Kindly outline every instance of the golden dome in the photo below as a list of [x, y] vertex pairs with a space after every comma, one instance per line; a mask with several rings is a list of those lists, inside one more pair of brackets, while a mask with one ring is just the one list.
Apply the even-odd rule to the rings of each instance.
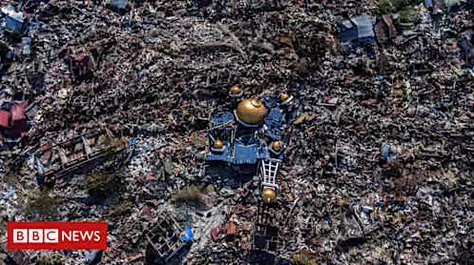
[[224, 147], [224, 143], [220, 140], [216, 140], [213, 145], [213, 148], [218, 149], [222, 149]]
[[266, 109], [262, 102], [258, 101], [260, 100], [254, 98], [250, 99], [246, 99], [240, 102], [237, 107], [237, 115], [239, 119], [245, 123], [250, 124], [256, 124], [260, 123], [263, 119], [266, 113]]
[[276, 197], [276, 193], [273, 189], [269, 188], [264, 188], [262, 192], [262, 195], [264, 203], [271, 203], [275, 201]]
[[279, 151], [283, 148], [283, 145], [281, 141], [273, 141], [272, 144], [272, 146], [271, 146], [273, 150], [278, 152]]
[[290, 96], [286, 93], [281, 93], [279, 97], [281, 102], [284, 102], [290, 98]]
[[238, 87], [240, 86], [234, 85], [231, 89], [230, 93], [234, 95], [241, 93], [241, 89]]

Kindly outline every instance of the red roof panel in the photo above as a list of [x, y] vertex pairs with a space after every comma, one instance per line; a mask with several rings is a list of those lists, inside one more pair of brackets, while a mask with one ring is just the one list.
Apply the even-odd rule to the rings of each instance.
[[9, 120], [11, 113], [5, 110], [0, 110], [0, 126], [7, 128], [9, 128]]

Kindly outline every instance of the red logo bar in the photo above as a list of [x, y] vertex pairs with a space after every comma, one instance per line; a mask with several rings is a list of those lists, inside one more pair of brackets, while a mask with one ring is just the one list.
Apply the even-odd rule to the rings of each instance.
[[77, 250], [84, 249], [105, 250], [107, 247], [107, 222], [8, 222], [7, 226], [8, 250]]

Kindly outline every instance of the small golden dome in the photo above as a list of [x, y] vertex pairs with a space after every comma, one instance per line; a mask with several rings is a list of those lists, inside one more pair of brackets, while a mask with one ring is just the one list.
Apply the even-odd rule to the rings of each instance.
[[272, 144], [272, 146], [271, 146], [273, 150], [278, 152], [279, 151], [283, 148], [283, 145], [281, 141], [273, 141]]
[[256, 124], [260, 123], [263, 119], [266, 113], [266, 109], [262, 102], [258, 101], [260, 100], [254, 98], [250, 99], [246, 99], [240, 102], [237, 107], [237, 115], [239, 119], [245, 123], [250, 124]]
[[216, 140], [213, 145], [213, 148], [218, 149], [222, 149], [224, 147], [224, 143], [220, 140]]
[[290, 98], [290, 96], [286, 93], [281, 93], [279, 97], [281, 102], [284, 102]]
[[230, 93], [234, 95], [241, 93], [241, 90], [239, 86], [235, 85], [231, 88], [231, 89]]
[[269, 188], [264, 188], [262, 192], [262, 195], [264, 203], [271, 203], [275, 201], [276, 197], [276, 193], [273, 189]]

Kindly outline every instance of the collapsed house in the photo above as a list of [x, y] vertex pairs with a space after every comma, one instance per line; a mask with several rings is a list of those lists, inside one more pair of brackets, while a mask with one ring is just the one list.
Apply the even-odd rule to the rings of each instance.
[[279, 239], [279, 228], [274, 222], [275, 216], [274, 209], [265, 205], [260, 205], [258, 209], [257, 215], [257, 219], [255, 223], [255, 231], [253, 235], [253, 245], [254, 249], [259, 250], [263, 250], [271, 252], [276, 252], [282, 247], [281, 242]]
[[181, 228], [177, 221], [170, 215], [164, 215], [152, 229], [146, 232], [145, 237], [147, 241], [146, 256], [146, 265], [165, 265], [181, 260], [187, 253], [193, 241], [193, 233], [189, 226]]
[[30, 163], [35, 168], [40, 179], [39, 183], [50, 183], [54, 182], [54, 176], [64, 176], [69, 174], [90, 171], [103, 162], [116, 158], [120, 159], [112, 165], [114, 167], [126, 160], [128, 160], [133, 152], [133, 139], [129, 142], [127, 147], [127, 141], [121, 137], [115, 137], [109, 130], [103, 131], [100, 130], [87, 133], [59, 143], [46, 143], [40, 146], [39, 149], [32, 153], [30, 159]]

